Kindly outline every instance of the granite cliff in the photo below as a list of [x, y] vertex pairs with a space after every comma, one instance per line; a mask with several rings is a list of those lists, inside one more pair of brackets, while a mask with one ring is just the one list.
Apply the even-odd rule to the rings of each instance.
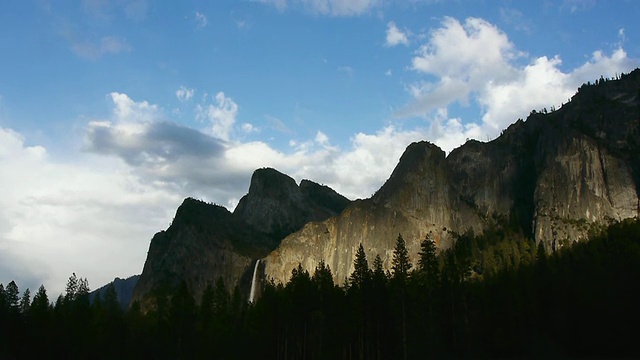
[[133, 292], [132, 301], [139, 301], [145, 306], [149, 305], [148, 300], [156, 293], [169, 293], [184, 280], [189, 290], [199, 300], [206, 286], [221, 277], [227, 288], [232, 289], [238, 286], [243, 294], [249, 291], [254, 262], [276, 248], [282, 238], [299, 229], [308, 221], [320, 221], [337, 214], [351, 202], [329, 188], [304, 179], [298, 187], [294, 179], [273, 169], [257, 169], [252, 176], [249, 193], [242, 198], [233, 214], [224, 207], [189, 198], [184, 200], [168, 229], [155, 234], [151, 242], [143, 270]]
[[425, 141], [409, 145], [389, 179], [372, 198], [352, 203], [338, 216], [305, 225], [303, 229], [286, 237], [279, 246], [264, 259], [264, 277], [283, 283], [289, 280], [292, 270], [298, 263], [311, 272], [321, 259], [331, 267], [336, 282], [342, 283], [353, 270], [353, 258], [361, 242], [369, 259], [381, 255], [385, 269], [391, 269], [392, 250], [399, 232], [404, 236], [413, 263], [417, 260], [420, 241], [426, 237], [434, 239], [440, 248], [449, 247], [457, 234], [467, 231], [481, 232], [489, 226], [504, 224], [517, 227], [551, 251], [585, 238], [590, 230], [617, 220], [638, 216], [640, 212], [640, 77], [640, 69], [617, 80], [600, 80], [594, 85], [584, 85], [568, 104], [555, 111], [532, 112], [526, 121], [518, 120], [494, 140], [486, 143], [471, 140], [447, 155], [436, 146]]
[[602, 80], [581, 87], [569, 103], [554, 111], [533, 111], [526, 120], [518, 120], [494, 140], [486, 143], [470, 140], [447, 155], [435, 145], [424, 141], [409, 145], [388, 180], [371, 198], [351, 202], [327, 187], [305, 180], [298, 185], [293, 179], [273, 169], [259, 169], [253, 174], [248, 194], [241, 199], [233, 214], [221, 207], [187, 199], [179, 209], [172, 226], [153, 237], [143, 272], [134, 293], [134, 300], [141, 300], [155, 290], [173, 286], [184, 279], [197, 300], [206, 285], [221, 276], [228, 287], [240, 286], [243, 294], [248, 294], [254, 270], [259, 269], [259, 280], [270, 279], [284, 283], [290, 278], [292, 269], [299, 264], [311, 272], [322, 259], [330, 267], [337, 283], [342, 283], [353, 270], [353, 258], [361, 242], [369, 260], [380, 254], [385, 269], [391, 269], [392, 250], [398, 234], [403, 234], [412, 262], [416, 262], [420, 240], [432, 238], [441, 249], [452, 245], [457, 235], [467, 231], [480, 233], [489, 227], [504, 226], [515, 228], [552, 251], [585, 238], [589, 232], [617, 220], [640, 216], [640, 69], [615, 80]]

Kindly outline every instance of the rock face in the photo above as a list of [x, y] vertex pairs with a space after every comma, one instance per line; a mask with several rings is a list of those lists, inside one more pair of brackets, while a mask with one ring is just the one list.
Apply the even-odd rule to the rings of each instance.
[[308, 223], [303, 229], [288, 236], [263, 261], [265, 278], [286, 284], [298, 262], [311, 273], [322, 259], [332, 268], [335, 282], [342, 283], [353, 270], [353, 261], [358, 245], [362, 243], [368, 258], [381, 255], [385, 269], [391, 269], [392, 252], [398, 233], [403, 234], [412, 262], [416, 262], [420, 241], [426, 237], [433, 238], [441, 249], [451, 246], [455, 234], [471, 230], [477, 233], [495, 223], [506, 223], [518, 227], [538, 242], [543, 242], [548, 250], [560, 248], [571, 242], [586, 238], [590, 229], [613, 221], [640, 215], [640, 69], [618, 80], [599, 81], [597, 85], [583, 86], [567, 105], [550, 113], [532, 113], [526, 121], [519, 120], [504, 131], [500, 137], [488, 143], [469, 141], [447, 155], [434, 144], [422, 142], [409, 145], [389, 179], [371, 199], [354, 202], [338, 216], [319, 222]]
[[258, 169], [253, 175], [248, 194], [242, 198], [233, 214], [221, 207], [187, 199], [178, 210], [172, 226], [154, 236], [143, 271], [134, 293], [134, 300], [144, 300], [146, 295], [164, 288], [171, 288], [184, 280], [198, 300], [207, 283], [222, 277], [228, 287], [240, 286], [242, 293], [248, 296], [254, 269], [260, 271], [258, 282], [268, 278], [286, 284], [298, 263], [311, 272], [322, 259], [331, 267], [336, 283], [341, 283], [353, 272], [353, 258], [361, 242], [368, 258], [380, 255], [385, 269], [390, 270], [394, 244], [399, 233], [404, 236], [412, 263], [416, 263], [420, 241], [426, 237], [434, 239], [440, 248], [450, 247], [458, 234], [471, 230], [478, 233], [490, 226], [501, 224], [519, 228], [550, 251], [586, 237], [590, 229], [640, 214], [640, 69], [619, 79], [581, 87], [570, 103], [551, 113], [532, 112], [526, 121], [518, 120], [492, 142], [469, 141], [446, 156], [440, 148], [425, 141], [409, 145], [387, 182], [369, 199], [351, 202], [328, 188], [306, 180], [297, 185], [293, 179], [272, 169]]
[[351, 202], [327, 187], [303, 179], [299, 187], [292, 178], [273, 169], [260, 169], [255, 171], [252, 177], [249, 193], [243, 197], [233, 214], [223, 207], [188, 198], [178, 209], [171, 225], [167, 230], [157, 233], [152, 239], [143, 271], [134, 291], [132, 300], [141, 302], [144, 308], [149, 305], [147, 300], [158, 292], [170, 292], [184, 280], [190, 292], [199, 300], [206, 286], [221, 277], [229, 290], [239, 286], [243, 294], [248, 293], [255, 260], [265, 256], [278, 245], [282, 238], [299, 229], [307, 222], [313, 220], [321, 221], [342, 211]]
[[302, 180], [299, 187], [294, 179], [271, 168], [263, 168], [255, 171], [252, 177], [248, 194], [242, 197], [234, 212], [234, 214], [255, 228], [276, 239], [281, 239], [299, 229], [306, 223], [310, 221], [322, 220], [340, 213], [351, 201], [327, 187], [317, 184], [308, 180]]

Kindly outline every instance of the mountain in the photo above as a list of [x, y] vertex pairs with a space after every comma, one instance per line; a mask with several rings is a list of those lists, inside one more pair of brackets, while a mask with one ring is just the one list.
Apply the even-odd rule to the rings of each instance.
[[403, 234], [412, 261], [416, 263], [420, 241], [426, 237], [434, 239], [440, 248], [449, 248], [457, 235], [469, 231], [478, 233], [492, 226], [514, 226], [552, 251], [586, 238], [590, 231], [615, 221], [640, 216], [640, 210], [640, 69], [615, 80], [598, 80], [595, 85], [583, 85], [569, 103], [554, 111], [532, 112], [526, 121], [518, 120], [494, 140], [486, 143], [471, 140], [447, 155], [436, 146], [427, 142], [414, 143], [408, 146], [390, 177], [372, 198], [352, 203], [340, 215], [321, 222], [308, 223], [301, 230], [290, 235], [263, 260], [263, 277], [286, 284], [298, 262], [311, 273], [322, 259], [332, 269], [335, 282], [342, 283], [353, 270], [353, 260], [358, 246], [362, 243], [369, 260], [380, 254], [385, 269], [390, 270], [394, 244], [398, 234]]
[[329, 188], [304, 179], [298, 186], [294, 179], [271, 168], [257, 169], [252, 176], [249, 192], [240, 201], [233, 214], [225, 208], [187, 197], [178, 209], [172, 223], [167, 230], [157, 233], [152, 239], [143, 271], [133, 293], [132, 301], [138, 301], [147, 307], [149, 298], [158, 293], [171, 293], [183, 280], [192, 294], [199, 300], [207, 284], [214, 284], [218, 278], [222, 278], [228, 290], [239, 287], [243, 294], [248, 293], [255, 260], [263, 257], [278, 246], [281, 239], [300, 228], [308, 221], [321, 221], [342, 211], [351, 201]]
[[242, 197], [234, 211], [234, 215], [238, 216], [256, 229], [276, 239], [282, 239], [287, 235], [299, 229], [307, 222], [317, 220], [322, 220], [340, 213], [350, 202], [349, 200], [328, 187], [320, 185], [308, 180], [302, 180], [298, 187], [294, 179], [271, 168], [263, 168], [255, 171], [252, 177], [248, 194]]
[[118, 302], [123, 309], [126, 309], [130, 304], [134, 289], [141, 275], [135, 275], [127, 278], [123, 279], [117, 277], [111, 282], [95, 290], [90, 293], [90, 298], [93, 303], [96, 296], [100, 296], [103, 299], [107, 289], [112, 283], [116, 292]]
[[221, 277], [228, 289], [238, 286], [243, 294], [248, 294], [253, 281], [269, 279], [285, 284], [298, 264], [310, 272], [322, 260], [329, 266], [337, 283], [341, 283], [353, 272], [353, 260], [358, 246], [362, 243], [369, 260], [380, 254], [385, 270], [390, 270], [394, 243], [399, 234], [403, 235], [412, 262], [416, 263], [420, 240], [432, 238], [440, 249], [450, 248], [460, 233], [472, 232], [477, 234], [489, 229], [510, 228], [540, 243], [550, 252], [587, 238], [588, 234], [615, 221], [640, 216], [640, 69], [614, 80], [601, 80], [582, 86], [569, 102], [556, 111], [532, 111], [525, 121], [519, 119], [494, 140], [486, 143], [470, 140], [447, 155], [435, 145], [425, 141], [409, 144], [388, 180], [371, 198], [352, 202], [326, 187], [304, 179], [299, 185], [292, 178], [273, 169], [259, 169], [254, 172], [248, 193], [241, 200], [233, 213], [222, 207], [191, 199], [184, 200], [169, 228], [156, 234], [152, 240], [143, 271], [132, 298], [143, 302], [156, 292], [168, 291], [184, 280], [198, 301], [206, 285]]

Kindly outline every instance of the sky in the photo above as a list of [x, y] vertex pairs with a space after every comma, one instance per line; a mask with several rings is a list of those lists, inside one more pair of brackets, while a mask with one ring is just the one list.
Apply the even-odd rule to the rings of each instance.
[[370, 197], [388, 178], [406, 146], [415, 141], [430, 140], [448, 153], [469, 139], [490, 141], [510, 124], [536, 110], [558, 108], [568, 101], [582, 83], [629, 72], [640, 65], [640, 3], [634, 0], [485, 1], [477, 0], [228, 0], [206, 1], [101, 0], [7, 0], [0, 3], [0, 284], [15, 280], [22, 291], [44, 285], [54, 297], [62, 291], [71, 273], [87, 278], [94, 289], [114, 279], [141, 273], [152, 236], [168, 226], [184, 197], [194, 197], [232, 209], [247, 191], [253, 170], [271, 166], [299, 181], [306, 178], [329, 186], [352, 199]]

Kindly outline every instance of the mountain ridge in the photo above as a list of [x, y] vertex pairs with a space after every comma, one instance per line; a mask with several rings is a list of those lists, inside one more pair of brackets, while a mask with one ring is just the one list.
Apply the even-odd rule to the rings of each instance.
[[[154, 289], [144, 283], [145, 276], [163, 278], [157, 274], [170, 272], [173, 286], [180, 279], [185, 280], [198, 300], [205, 284], [222, 276], [228, 289], [239, 286], [241, 291], [248, 294], [254, 269], [258, 269], [260, 281], [268, 279], [285, 284], [298, 264], [310, 273], [321, 260], [331, 269], [336, 283], [342, 283], [353, 270], [353, 261], [358, 245], [363, 244], [368, 259], [380, 254], [385, 271], [391, 269], [393, 245], [398, 234], [404, 235], [411, 262], [416, 262], [420, 241], [425, 238], [433, 239], [441, 250], [451, 247], [458, 235], [469, 231], [479, 233], [496, 226], [510, 226], [553, 251], [585, 238], [593, 228], [605, 226], [611, 222], [640, 215], [640, 159], [640, 69], [616, 79], [582, 86], [567, 104], [555, 111], [532, 111], [526, 120], [519, 119], [504, 130], [500, 136], [490, 142], [468, 141], [446, 155], [438, 146], [425, 141], [409, 144], [387, 181], [371, 198], [352, 202], [328, 188], [303, 179], [298, 186], [292, 178], [273, 169], [259, 169], [254, 172], [249, 190], [232, 213], [221, 207], [215, 211], [220, 219], [195, 214], [195, 228], [181, 223], [157, 234], [152, 241], [143, 273], [134, 297], [139, 300]], [[226, 263], [221, 267], [201, 263], [200, 271], [179, 269], [182, 263], [190, 264], [207, 257], [217, 259], [214, 263]], [[188, 244], [187, 256], [170, 255], [172, 247], [162, 247], [163, 243], [180, 243]], [[231, 234], [237, 227], [244, 235]], [[254, 239], [247, 243], [245, 236]]]
[[412, 262], [417, 261], [420, 241], [425, 238], [433, 238], [441, 249], [450, 247], [457, 235], [468, 231], [481, 232], [494, 225], [515, 226], [551, 251], [586, 238], [591, 228], [606, 226], [610, 222], [640, 216], [640, 162], [637, 155], [640, 151], [640, 69], [615, 80], [600, 80], [594, 85], [583, 85], [569, 103], [551, 113], [532, 111], [526, 121], [518, 120], [494, 140], [484, 143], [472, 140], [455, 149], [447, 156], [436, 145], [426, 142], [413, 143], [409, 145], [389, 178], [372, 198], [351, 204], [343, 213], [320, 224], [310, 224], [285, 238], [279, 247], [264, 259], [264, 277], [285, 284], [299, 262], [305, 270], [312, 272], [319, 261], [324, 261], [334, 272], [334, 281], [341, 283], [353, 270], [353, 258], [358, 247], [362, 242], [368, 259], [380, 254], [385, 269], [390, 271], [392, 250], [398, 233], [403, 234]]

